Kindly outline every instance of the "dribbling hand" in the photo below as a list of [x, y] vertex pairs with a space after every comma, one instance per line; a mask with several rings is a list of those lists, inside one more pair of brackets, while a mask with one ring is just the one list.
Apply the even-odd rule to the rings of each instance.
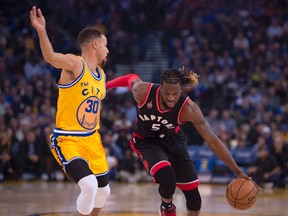
[[244, 178], [250, 181], [255, 185], [259, 192], [261, 192], [262, 188], [255, 183], [252, 179], [252, 178], [248, 176], [242, 171], [237, 174], [238, 178]]

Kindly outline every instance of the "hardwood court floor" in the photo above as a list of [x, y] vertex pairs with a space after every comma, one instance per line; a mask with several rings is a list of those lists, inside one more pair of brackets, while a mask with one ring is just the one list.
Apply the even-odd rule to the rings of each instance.
[[[75, 204], [79, 191], [78, 186], [70, 182], [47, 182], [38, 181], [34, 182], [8, 182], [0, 183], [0, 216], [70, 216], [74, 215], [75, 209]], [[201, 184], [199, 188], [203, 200], [201, 216], [236, 216], [240, 215], [251, 216], [288, 216], [288, 189], [263, 189], [263, 190], [256, 203], [251, 209], [243, 211], [235, 210], [230, 207], [226, 201], [225, 196], [226, 185], [215, 185]], [[101, 216], [157, 216], [160, 202], [159, 196], [157, 192], [157, 185], [152, 183], [140, 184], [128, 184], [111, 182], [111, 195], [108, 199], [106, 205], [103, 209]], [[185, 216], [185, 201], [181, 191], [177, 190], [174, 198], [174, 202], [177, 207], [177, 216]]]

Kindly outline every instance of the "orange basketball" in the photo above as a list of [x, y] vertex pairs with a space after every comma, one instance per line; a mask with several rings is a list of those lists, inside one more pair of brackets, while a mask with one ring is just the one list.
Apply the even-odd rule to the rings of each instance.
[[257, 188], [252, 181], [247, 180], [243, 178], [238, 178], [231, 181], [226, 190], [226, 196], [227, 200], [231, 207], [238, 210], [245, 210], [250, 208], [253, 206], [257, 199], [259, 192]]

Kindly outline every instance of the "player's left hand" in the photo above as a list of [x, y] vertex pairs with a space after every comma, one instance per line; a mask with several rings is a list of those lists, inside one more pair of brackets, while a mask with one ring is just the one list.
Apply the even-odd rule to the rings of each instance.
[[242, 171], [241, 171], [237, 173], [237, 177], [240, 178], [244, 178], [248, 180], [250, 180], [250, 177], [247, 175]]
[[255, 185], [259, 192], [263, 189], [255, 183], [252, 179], [252, 177], [250, 177], [247, 175], [242, 171], [238, 173], [237, 174], [238, 178], [244, 178], [250, 181]]

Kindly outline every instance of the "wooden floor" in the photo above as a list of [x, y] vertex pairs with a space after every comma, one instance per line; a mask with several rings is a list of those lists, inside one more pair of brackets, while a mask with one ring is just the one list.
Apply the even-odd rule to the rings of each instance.
[[[46, 182], [40, 181], [38, 182], [8, 182], [0, 183], [0, 216], [38, 216], [42, 215], [49, 216], [70, 216], [74, 215], [75, 209], [75, 204], [79, 191], [78, 186], [70, 182]], [[250, 210], [241, 211], [232, 209], [225, 200], [225, 185], [211, 185], [203, 184], [199, 186], [203, 201], [201, 216], [234, 216], [238, 215], [253, 216], [288, 216], [288, 189], [263, 189], [263, 190], [256, 203]], [[158, 211], [160, 202], [156, 184], [151, 183], [141, 184], [128, 184], [111, 182], [111, 195], [108, 199], [106, 205], [103, 209], [101, 216], [156, 216]], [[185, 200], [180, 191], [177, 190], [174, 198], [174, 202], [177, 207], [177, 215], [181, 216], [185, 216]]]

